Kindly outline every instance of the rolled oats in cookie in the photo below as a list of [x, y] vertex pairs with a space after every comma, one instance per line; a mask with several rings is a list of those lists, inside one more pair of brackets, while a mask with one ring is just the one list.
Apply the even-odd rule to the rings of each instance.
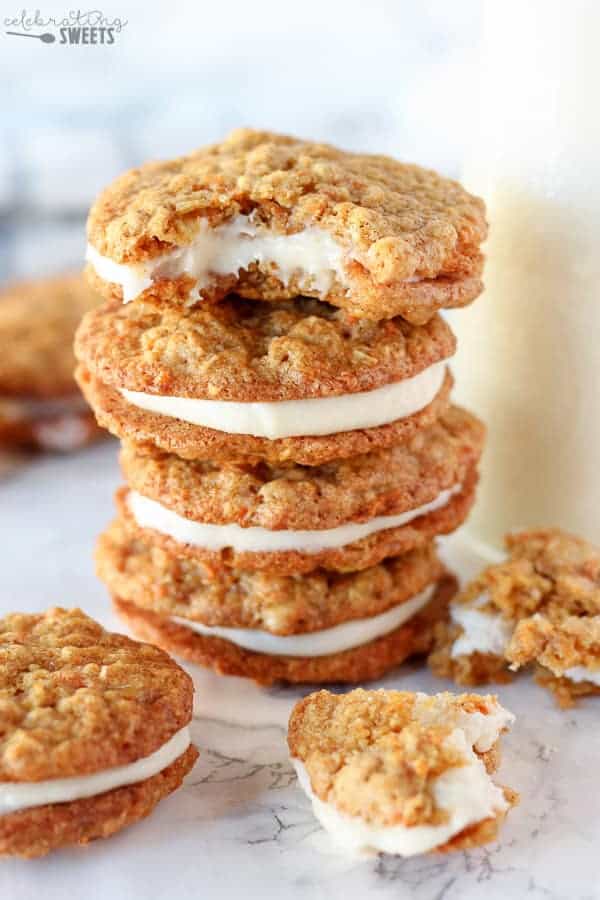
[[342, 574], [320, 568], [306, 575], [280, 576], [271, 573], [218, 569], [164, 549], [159, 543], [140, 537], [127, 520], [119, 517], [101, 537], [96, 554], [98, 574], [107, 585], [119, 611], [135, 631], [186, 658], [231, 674], [241, 674], [267, 683], [278, 680], [309, 681], [320, 672], [318, 680], [357, 680], [374, 670], [379, 674], [414, 653], [424, 653], [430, 648], [433, 624], [443, 616], [454, 582], [444, 578], [444, 571], [431, 544], [403, 556], [386, 560], [362, 571]]
[[383, 156], [351, 153], [326, 145], [261, 131], [237, 130], [221, 142], [171, 161], [150, 163], [122, 175], [99, 196], [88, 219], [88, 272], [93, 284], [105, 295], [127, 302], [139, 297], [186, 304], [219, 300], [232, 291], [253, 299], [276, 300], [303, 294], [325, 300], [359, 318], [382, 319], [400, 315], [417, 324], [425, 323], [439, 308], [461, 306], [473, 300], [481, 291], [481, 244], [486, 235], [484, 204], [455, 182], [428, 170]]
[[215, 428], [201, 426], [140, 408], [129, 403], [117, 389], [104, 384], [81, 365], [76, 373], [82, 391], [93, 409], [100, 425], [121, 439], [150, 444], [187, 460], [237, 461], [262, 460], [277, 463], [294, 461], [302, 465], [318, 465], [336, 459], [343, 459], [407, 441], [420, 430], [435, 422], [448, 407], [453, 380], [451, 374], [447, 371], [440, 389], [431, 402], [418, 412], [385, 425], [327, 434], [308, 436], [297, 436], [275, 439], [244, 434], [234, 434]]
[[[303, 443], [344, 445], [348, 433], [369, 449], [377, 444], [378, 430], [411, 432], [450, 388], [445, 362], [454, 354], [455, 339], [446, 323], [438, 316], [418, 328], [399, 318], [378, 323], [350, 318], [346, 312], [305, 297], [266, 305], [232, 296], [218, 305], [181, 310], [148, 303], [108, 304], [86, 316], [77, 334], [76, 351], [81, 364], [79, 381], [101, 421], [126, 438], [132, 429], [142, 442], [149, 433], [160, 447], [165, 445], [164, 433], [170, 434], [174, 452], [183, 455], [201, 454], [200, 447], [212, 448], [220, 442], [239, 448], [242, 455], [267, 455], [265, 443], [291, 441], [292, 448]], [[349, 438], [353, 447], [347, 455], [360, 451]], [[283, 457], [285, 444], [277, 452]]]
[[202, 560], [214, 567], [220, 566], [294, 574], [322, 567], [344, 571], [357, 570], [378, 563], [383, 557], [401, 554], [430, 541], [433, 536], [453, 530], [464, 520], [474, 495], [475, 469], [482, 448], [484, 428], [475, 417], [454, 406], [437, 423], [417, 433], [409, 443], [312, 468], [293, 464], [270, 465], [265, 461], [217, 464], [211, 461], [186, 461], [148, 445], [125, 443], [120, 459], [129, 487], [119, 493], [121, 511], [170, 551]]
[[495, 840], [505, 815], [519, 799], [512, 790], [496, 786], [491, 777], [497, 768], [499, 736], [511, 726], [515, 717], [500, 705], [494, 696], [413, 693], [389, 690], [366, 691], [359, 689], [340, 695], [323, 690], [308, 696], [296, 704], [289, 721], [288, 740], [290, 755], [297, 772], [299, 783], [311, 800], [314, 814], [338, 845], [349, 851], [385, 852], [407, 857], [432, 851], [443, 852], [474, 847]]
[[437, 674], [453, 677], [460, 684], [477, 684], [492, 679], [505, 679], [509, 671], [535, 663], [537, 680], [553, 691], [560, 705], [569, 706], [578, 696], [600, 693], [600, 550], [582, 539], [559, 530], [548, 528], [506, 535], [507, 559], [484, 570], [452, 603], [450, 625], [439, 626], [435, 648], [430, 657], [430, 665]]
[[160, 800], [178, 788], [198, 756], [190, 740], [193, 688], [190, 677], [162, 650], [107, 631], [79, 610], [54, 608], [42, 614], [9, 614], [0, 621], [0, 855], [41, 856], [56, 848], [108, 836], [149, 814]]
[[91, 411], [79, 391], [74, 376], [75, 360], [73, 352], [73, 341], [76, 329], [83, 315], [99, 304], [99, 298], [78, 274], [16, 283], [5, 288], [0, 296], [0, 445], [32, 447], [48, 450], [68, 451], [87, 444], [101, 434]]

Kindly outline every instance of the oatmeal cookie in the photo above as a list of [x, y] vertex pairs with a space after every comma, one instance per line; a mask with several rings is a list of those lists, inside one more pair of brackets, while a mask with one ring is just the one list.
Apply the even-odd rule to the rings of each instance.
[[127, 522], [118, 518], [100, 538], [96, 556], [99, 577], [107, 584], [118, 611], [135, 632], [188, 659], [214, 668], [221, 673], [244, 675], [265, 684], [277, 681], [351, 681], [376, 677], [414, 653], [425, 653], [431, 645], [432, 626], [443, 616], [455, 586], [454, 578], [445, 575], [432, 544], [357, 573], [341, 574], [321, 569], [306, 575], [290, 576], [224, 570], [214, 571], [202, 563], [168, 553], [157, 544], [142, 540], [128, 529]]
[[498, 739], [515, 719], [493, 696], [440, 694], [434, 696], [389, 690], [367, 691], [359, 689], [340, 696], [322, 690], [297, 702], [289, 721], [288, 746], [301, 786], [311, 798], [316, 816], [338, 842], [350, 849], [375, 850], [410, 856], [433, 850], [440, 852], [471, 847], [494, 840], [508, 809], [518, 800], [513, 791], [499, 789], [490, 778], [498, 763]]
[[5, 288], [0, 295], [0, 423], [0, 445], [7, 447], [29, 447], [50, 450], [71, 450], [87, 444], [101, 435], [93, 415], [78, 390], [74, 377], [75, 360], [72, 347], [75, 331], [84, 313], [98, 305], [99, 299], [78, 274], [16, 283]]
[[63, 845], [106, 836], [148, 814], [160, 799], [177, 788], [198, 755], [190, 743], [188, 727], [191, 718], [193, 689], [190, 677], [160, 649], [108, 632], [79, 610], [53, 609], [41, 614], [11, 614], [0, 620], [0, 855], [38, 856]]
[[448, 408], [453, 380], [448, 370], [441, 386], [429, 404], [413, 414], [382, 425], [329, 434], [277, 438], [257, 437], [246, 434], [233, 434], [226, 431], [194, 424], [137, 407], [127, 401], [117, 389], [104, 384], [81, 365], [76, 373], [82, 391], [93, 408], [99, 424], [121, 439], [154, 446], [187, 460], [235, 461], [262, 460], [272, 463], [291, 462], [310, 466], [319, 465], [335, 459], [344, 459], [408, 441], [419, 431], [434, 423]]
[[186, 461], [148, 445], [125, 442], [121, 454], [121, 465], [131, 492], [120, 491], [121, 509], [133, 516], [141, 528], [151, 529], [155, 540], [161, 539], [167, 549], [209, 562], [211, 566], [226, 565], [241, 569], [269, 569], [286, 575], [321, 567], [356, 571], [389, 556], [401, 554], [439, 534], [453, 530], [467, 514], [476, 477], [475, 470], [482, 448], [485, 428], [472, 414], [453, 406], [437, 423], [417, 433], [409, 443], [314, 467], [256, 461], [217, 464], [212, 461]]
[[232, 291], [253, 299], [276, 300], [305, 293], [348, 310], [353, 316], [378, 319], [400, 316], [421, 325], [440, 308], [462, 306], [480, 294], [482, 262], [480, 246], [487, 233], [484, 204], [457, 183], [419, 166], [402, 163], [385, 156], [348, 153], [330, 146], [261, 131], [236, 130], [223, 141], [171, 161], [150, 163], [124, 174], [103, 191], [91, 209], [88, 224], [88, 273], [94, 286], [107, 297], [130, 300], [140, 297], [181, 304], [219, 300]]
[[140, 638], [149, 640], [187, 661], [210, 668], [220, 674], [249, 678], [262, 685], [270, 685], [281, 682], [302, 684], [353, 683], [376, 680], [411, 657], [424, 655], [431, 646], [433, 627], [446, 613], [448, 601], [456, 589], [456, 580], [451, 576], [446, 576], [439, 582], [430, 602], [407, 622], [381, 637], [342, 651], [321, 656], [297, 656], [260, 653], [247, 649], [228, 640], [196, 633], [166, 617], [114, 597], [115, 611]]
[[489, 567], [459, 594], [452, 606], [450, 624], [438, 627], [436, 647], [429, 659], [436, 674], [452, 677], [462, 684], [476, 684], [495, 678], [506, 679], [509, 670], [536, 663], [538, 680], [553, 691], [561, 705], [569, 705], [577, 696], [600, 693], [600, 551], [587, 541], [557, 529], [548, 528], [506, 535], [507, 561]]

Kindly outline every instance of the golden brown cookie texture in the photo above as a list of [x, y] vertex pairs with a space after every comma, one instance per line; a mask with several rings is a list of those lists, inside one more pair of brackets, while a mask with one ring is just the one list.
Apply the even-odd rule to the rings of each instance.
[[[285, 236], [315, 230], [340, 247], [344, 265], [327, 288], [306, 282], [295, 272], [285, 280], [268, 260], [250, 263], [247, 268], [213, 277], [199, 287], [202, 299], [217, 300], [234, 290], [243, 296], [273, 301], [308, 292], [363, 318], [380, 319], [401, 315], [421, 325], [440, 307], [465, 305], [481, 292], [481, 244], [487, 233], [483, 203], [456, 183], [431, 171], [382, 156], [348, 153], [330, 146], [260, 131], [238, 130], [222, 142], [168, 162], [150, 163], [121, 176], [99, 196], [90, 213], [87, 236], [94, 250], [118, 264], [137, 265], [161, 258], [202, 238], [201, 229], [213, 230], [242, 216], [249, 218], [258, 233]], [[175, 275], [163, 266], [141, 296], [181, 303], [187, 301], [195, 280], [188, 275]], [[96, 277], [90, 265], [93, 284], [107, 296], [122, 298], [121, 286]]]
[[449, 370], [439, 391], [430, 403], [418, 412], [389, 424], [326, 435], [292, 437], [273, 439], [231, 433], [189, 423], [182, 420], [144, 410], [127, 402], [117, 389], [104, 384], [81, 365], [76, 372], [76, 377], [84, 395], [92, 407], [100, 425], [121, 439], [154, 446], [187, 460], [241, 461], [251, 459], [272, 462], [292, 462], [311, 466], [366, 453], [410, 440], [420, 430], [434, 423], [448, 408], [453, 380]]
[[[473, 498], [476, 479], [475, 467], [482, 449], [484, 428], [474, 416], [453, 406], [437, 423], [419, 432], [408, 443], [314, 467], [256, 461], [217, 464], [212, 461], [187, 461], [151, 446], [125, 442], [120, 461], [130, 488], [178, 515], [193, 522], [267, 529], [277, 533], [282, 530], [327, 530], [351, 523], [364, 523], [376, 517], [398, 515], [435, 501], [445, 491], [453, 491], [441, 508], [417, 517], [401, 527], [384, 529], [343, 547], [306, 553], [295, 550], [264, 552], [237, 552], [231, 547], [214, 552], [195, 545], [181, 543], [155, 530], [147, 529], [155, 542], [159, 540], [167, 551], [207, 562], [211, 567], [230, 566], [239, 569], [269, 570], [284, 574], [306, 572], [318, 567], [348, 571], [372, 566], [387, 556], [400, 555], [431, 540], [436, 535], [454, 530], [466, 517]], [[133, 518], [128, 509], [128, 493], [124, 488], [118, 496], [122, 514]]]
[[553, 690], [561, 705], [568, 705], [578, 697], [599, 692], [594, 680], [600, 674], [600, 551], [587, 541], [557, 529], [547, 528], [506, 535], [507, 560], [487, 568], [456, 597], [456, 608], [475, 609], [477, 613], [504, 623], [507, 637], [503, 651], [491, 654], [475, 653], [452, 657], [452, 646], [464, 630], [454, 622], [438, 628], [435, 648], [430, 658], [433, 670], [465, 684], [481, 683], [492, 678], [506, 679], [508, 667], [514, 670], [535, 663], [538, 681]]
[[[348, 823], [352, 821], [377, 829], [392, 827], [444, 826], [448, 821], [449, 810], [439, 805], [435, 788], [438, 777], [481, 760], [489, 776], [496, 771], [499, 761], [498, 739], [514, 717], [500, 706], [495, 697], [472, 694], [453, 695], [448, 693], [431, 696], [393, 690], [364, 690], [360, 688], [341, 695], [322, 690], [299, 701], [293, 709], [288, 726], [288, 743], [291, 759], [303, 766], [312, 795], [319, 801], [328, 805]], [[519, 800], [511, 789], [504, 789], [505, 808], [495, 810], [478, 822], [473, 822], [432, 849], [440, 852], [477, 846], [494, 839], [508, 809]], [[467, 743], [455, 741], [457, 730], [469, 736], [471, 715], [474, 721], [492, 717], [485, 748], [474, 737], [467, 737]], [[452, 800], [457, 805], [461, 800], [457, 794]]]
[[351, 522], [363, 522], [376, 517], [401, 514], [431, 502], [443, 491], [464, 483], [470, 470], [477, 464], [482, 451], [485, 431], [482, 423], [466, 410], [452, 406], [436, 423], [416, 433], [410, 441], [372, 452], [315, 466], [304, 466], [292, 463], [271, 464], [267, 461], [215, 462], [211, 460], [187, 461], [152, 446], [124, 441], [120, 455], [121, 466], [129, 487], [182, 516], [195, 521], [224, 525], [234, 523], [244, 528], [257, 527], [273, 530], [332, 529]]
[[74, 377], [75, 360], [73, 352], [73, 342], [76, 329], [83, 315], [100, 303], [99, 298], [87, 285], [81, 276], [75, 274], [15, 283], [4, 288], [0, 296], [0, 444], [6, 447], [18, 447], [56, 451], [74, 450], [95, 440], [102, 434], [89, 408], [79, 393]]
[[178, 789], [198, 758], [198, 751], [191, 744], [187, 750], [170, 765], [159, 773], [143, 781], [80, 800], [31, 808], [0, 817], [0, 856], [19, 856], [25, 858], [33, 858], [43, 856], [53, 850], [75, 844], [85, 845], [93, 840], [109, 837], [116, 832], [148, 816], [160, 801]]
[[264, 686], [279, 683], [315, 684], [324, 683], [353, 683], [376, 680], [411, 657], [426, 654], [431, 645], [433, 626], [446, 612], [449, 600], [456, 590], [456, 580], [451, 576], [445, 576], [440, 583], [430, 603], [406, 623], [390, 633], [368, 643], [339, 653], [317, 657], [298, 657], [269, 655], [250, 651], [223, 639], [198, 634], [174, 622], [169, 618], [114, 597], [115, 610], [133, 632], [143, 639], [151, 641], [187, 661], [210, 668], [220, 674], [249, 678]]
[[[0, 621], [0, 783], [28, 784], [91, 775], [131, 764], [156, 752], [191, 721], [193, 688], [190, 677], [162, 650], [107, 631], [79, 610], [54, 608], [42, 614], [9, 614]], [[161, 798], [176, 789], [195, 761], [197, 751], [191, 745], [161, 772], [140, 782], [83, 799], [39, 805], [0, 815], [0, 855], [39, 856], [54, 848], [110, 834], [148, 814]]]
[[357, 320], [327, 304], [301, 297], [269, 305], [232, 296], [217, 305], [182, 309], [142, 302], [126, 304], [109, 303], [89, 312], [77, 332], [76, 353], [83, 366], [105, 384], [116, 388], [162, 395], [239, 402], [265, 402], [322, 398], [369, 391], [412, 377], [454, 354], [456, 343], [450, 328], [439, 315], [418, 328], [398, 318], [380, 322]]
[[[445, 573], [432, 544], [397, 558], [388, 559], [363, 571], [343, 574], [320, 569], [305, 575], [287, 576], [222, 569], [215, 571], [207, 564], [165, 551], [158, 543], [140, 538], [124, 518], [118, 518], [100, 538], [96, 554], [98, 573], [114, 598], [116, 610], [135, 633], [193, 662], [214, 668], [218, 672], [249, 677], [261, 683], [328, 681], [352, 681], [379, 676], [411, 655], [427, 652], [431, 644], [433, 625], [445, 615], [448, 601], [457, 587], [454, 579]], [[428, 589], [431, 595], [406, 623], [383, 637], [346, 651], [318, 657], [279, 656], [251, 651], [220, 637], [201, 634], [175, 621], [174, 617], [209, 627], [255, 629], [278, 637], [313, 634], [344, 623], [371, 618], [406, 603]]]
[[130, 491], [124, 487], [117, 491], [116, 502], [121, 516], [128, 520], [128, 526], [139, 535], [161, 545], [167, 552], [203, 562], [216, 571], [223, 568], [233, 568], [238, 570], [271, 572], [282, 575], [296, 575], [310, 572], [320, 567], [339, 572], [355, 572], [377, 564], [387, 557], [402, 555], [431, 542], [435, 537], [453, 532], [465, 521], [474, 501], [477, 474], [474, 468], [466, 473], [463, 485], [439, 508], [416, 517], [407, 524], [383, 529], [339, 547], [311, 551], [289, 550], [237, 551], [228, 546], [220, 550], [210, 550], [194, 544], [184, 543], [155, 529], [139, 525], [130, 506]]
[[21, 397], [45, 399], [67, 396], [76, 391], [73, 374], [75, 365], [73, 343], [75, 332], [84, 314], [99, 304], [99, 296], [91, 291], [80, 275], [67, 275], [52, 278], [18, 282], [4, 288], [0, 295], [0, 344], [2, 351], [0, 358], [0, 398]]
[[107, 631], [79, 610], [54, 608], [43, 614], [11, 614], [0, 619], [0, 683], [3, 729], [0, 745], [0, 780], [26, 782], [85, 774], [128, 763], [154, 752], [188, 722], [191, 716], [193, 688], [190, 677], [161, 650]]
[[391, 558], [360, 572], [339, 573], [322, 569], [300, 576], [278, 576], [270, 573], [237, 571], [232, 569], [213, 569], [206, 564], [166, 551], [156, 542], [139, 537], [126, 520], [117, 518], [100, 537], [96, 553], [98, 573], [113, 596], [164, 616], [176, 616], [208, 626], [258, 629], [282, 636], [320, 631], [350, 621], [375, 616], [409, 600], [442, 577], [444, 570], [431, 543], [401, 557]]

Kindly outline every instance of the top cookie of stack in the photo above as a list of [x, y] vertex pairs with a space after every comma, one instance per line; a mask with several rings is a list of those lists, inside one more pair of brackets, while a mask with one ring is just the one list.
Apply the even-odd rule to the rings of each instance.
[[123, 175], [101, 194], [91, 210], [88, 226], [88, 273], [95, 288], [106, 297], [128, 301], [138, 298], [189, 304], [202, 300], [219, 301], [232, 292], [249, 299], [279, 300], [300, 295], [319, 298], [355, 316], [378, 320], [400, 316], [416, 325], [424, 324], [440, 309], [466, 305], [480, 294], [483, 259], [479, 248], [486, 235], [484, 204], [456, 183], [428, 170], [382, 156], [347, 153], [329, 146], [259, 131], [237, 130], [224, 141], [171, 161], [150, 163]]

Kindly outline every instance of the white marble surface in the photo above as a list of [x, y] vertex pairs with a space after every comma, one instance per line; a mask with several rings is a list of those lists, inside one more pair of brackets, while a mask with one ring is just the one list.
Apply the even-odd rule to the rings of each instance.
[[[348, 859], [336, 853], [312, 816], [309, 803], [298, 788], [286, 754], [285, 725], [291, 707], [301, 690], [264, 690], [244, 682], [194, 670], [198, 698], [192, 732], [202, 756], [183, 789], [160, 805], [152, 817], [109, 840], [32, 862], [6, 860], [0, 863], [0, 898], [60, 900], [85, 896], [87, 900], [176, 900], [236, 898], [311, 898], [450, 900], [501, 900], [526, 897], [535, 900], [592, 900], [600, 897], [600, 796], [597, 771], [600, 752], [600, 721], [594, 700], [566, 713], [556, 709], [546, 693], [525, 678], [498, 690], [502, 702], [518, 715], [514, 732], [506, 739], [501, 779], [522, 793], [522, 804], [510, 814], [499, 844], [467, 853], [402, 860], [384, 856], [364, 860]], [[51, 604], [79, 605], [112, 629], [121, 627], [110, 611], [103, 586], [94, 578], [92, 556], [93, 540], [112, 514], [111, 492], [119, 480], [114, 442], [66, 459], [42, 460], [26, 466], [0, 481], [0, 614], [15, 609], [38, 611]], [[450, 687], [421, 669], [406, 666], [384, 681], [387, 686], [434, 691]], [[457, 547], [447, 550], [456, 559]]]

